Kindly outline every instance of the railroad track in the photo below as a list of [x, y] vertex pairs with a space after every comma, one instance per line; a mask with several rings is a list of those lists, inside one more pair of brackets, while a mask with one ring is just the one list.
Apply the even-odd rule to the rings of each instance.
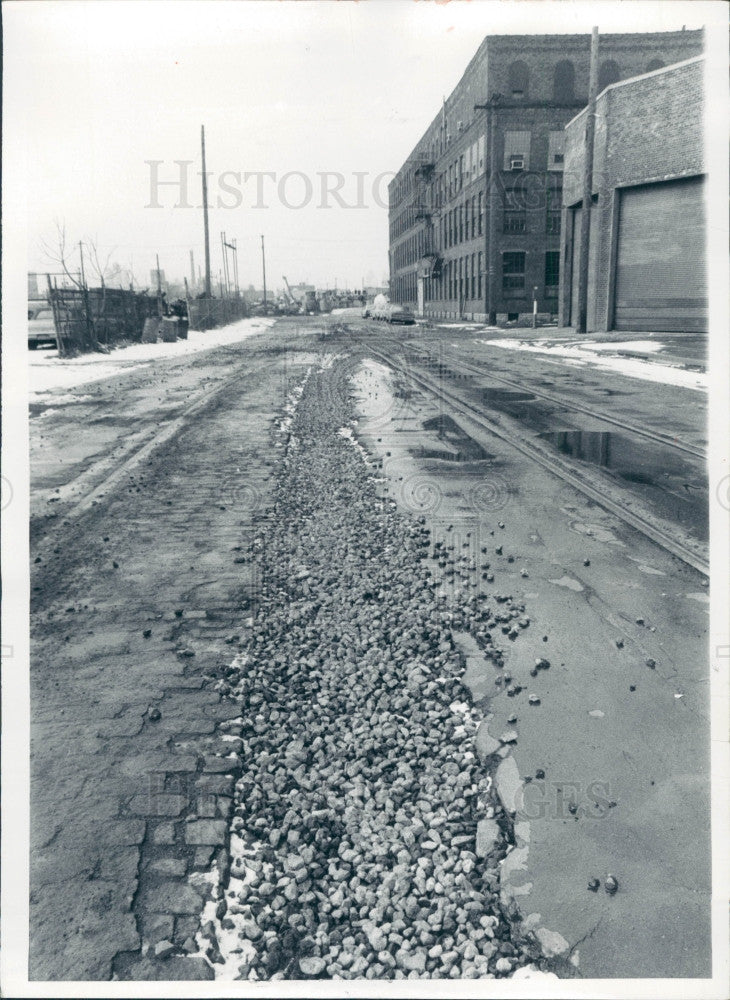
[[[583, 413], [595, 419], [620, 428], [634, 435], [684, 453], [704, 461], [706, 457], [705, 450], [694, 446], [686, 442], [647, 428], [640, 428], [603, 411], [570, 401], [527, 384], [522, 384], [513, 380], [484, 369], [477, 365], [445, 355], [443, 359], [448, 361], [449, 366], [458, 370], [492, 380], [519, 391], [528, 392], [534, 396], [573, 411]], [[438, 358], [423, 348], [418, 348], [428, 360], [438, 361]]]
[[[579, 471], [566, 465], [559, 457], [547, 454], [526, 440], [520, 439], [486, 416], [483, 410], [444, 387], [441, 382], [422, 372], [416, 371], [401, 358], [364, 339], [358, 338], [368, 353], [396, 371], [408, 381], [440, 400], [451, 409], [454, 414], [465, 418], [482, 431], [498, 437], [523, 455], [571, 486], [672, 555], [705, 576], [709, 576], [709, 562], [706, 554], [689, 539], [680, 538], [667, 526], [655, 522], [589, 482]], [[397, 351], [402, 354], [402, 345], [398, 344]]]

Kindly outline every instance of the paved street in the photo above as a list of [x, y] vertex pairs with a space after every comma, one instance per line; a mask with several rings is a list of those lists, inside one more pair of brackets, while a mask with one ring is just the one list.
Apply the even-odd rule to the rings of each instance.
[[[367, 350], [387, 350], [391, 332], [348, 316], [285, 320], [240, 342], [128, 369], [97, 382], [44, 392], [32, 408], [32, 596], [31, 979], [370, 978], [503, 976], [526, 970], [586, 977], [707, 976], [709, 903], [707, 593], [703, 577], [496, 437], [405, 380]], [[570, 371], [582, 403], [657, 428], [661, 386], [615, 373]], [[317, 735], [337, 741], [340, 727], [385, 727], [381, 739], [398, 739], [423, 716], [420, 766], [383, 784], [377, 738], [366, 758], [347, 742], [327, 756], [297, 756]], [[328, 836], [307, 862], [305, 825], [280, 811], [261, 761], [275, 761], [283, 732], [296, 736], [274, 769], [285, 789], [319, 789]], [[408, 333], [408, 348], [447, 349], [519, 380], [531, 375], [520, 354], [483, 346], [478, 334]], [[393, 853], [405, 876], [433, 851], [431, 874], [415, 896], [369, 897], [368, 881], [383, 863], [377, 845], [403, 836], [404, 823], [413, 831]], [[668, 431], [701, 448], [704, 429], [703, 393], [677, 388], [687, 399]], [[430, 906], [456, 870], [466, 894], [453, 910]], [[477, 799], [447, 795], [447, 774], [469, 774]], [[477, 905], [485, 922], [469, 950], [458, 929]], [[289, 870], [293, 850], [310, 866], [309, 883], [296, 890]], [[374, 943], [365, 915], [381, 905], [387, 941]], [[435, 912], [454, 942], [447, 961], [436, 948]], [[408, 574], [425, 574], [406, 623]], [[341, 631], [361, 654], [343, 659], [331, 643]], [[363, 810], [352, 813], [352, 778], [362, 769]], [[370, 814], [366, 802], [390, 786], [394, 803]], [[351, 685], [385, 715], [362, 718]], [[492, 410], [516, 438], [522, 435], [519, 415]], [[456, 686], [444, 704], [434, 694], [440, 673]], [[377, 831], [371, 843], [354, 836], [353, 817]], [[653, 507], [649, 486], [638, 484], [633, 503]], [[272, 945], [284, 918], [290, 931], [283, 950]], [[277, 815], [288, 838], [281, 846], [270, 827]], [[338, 889], [336, 857], [351, 875]], [[382, 675], [388, 649], [402, 650]], [[350, 761], [346, 775], [328, 764]], [[388, 733], [389, 712], [402, 729]], [[424, 634], [410, 645], [415, 622]]]

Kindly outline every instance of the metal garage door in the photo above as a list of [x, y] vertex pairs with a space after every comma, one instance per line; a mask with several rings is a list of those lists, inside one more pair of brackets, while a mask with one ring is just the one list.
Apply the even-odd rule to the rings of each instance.
[[703, 185], [701, 177], [687, 180], [661, 183], [622, 190], [621, 195], [617, 255], [614, 325], [617, 330], [654, 331], [694, 331], [707, 329], [707, 294], [706, 290]]

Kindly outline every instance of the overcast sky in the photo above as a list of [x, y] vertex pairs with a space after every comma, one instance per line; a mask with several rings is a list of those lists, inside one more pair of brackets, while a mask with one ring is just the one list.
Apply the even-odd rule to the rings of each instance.
[[[671, 30], [725, 20], [724, 4], [637, 1], [599, 3], [454, 0], [450, 3], [381, 0], [298, 2], [251, 0], [223, 2], [54, 2], [4, 4], [5, 103], [21, 114], [23, 135], [14, 112], [6, 120], [6, 156], [25, 159], [28, 268], [43, 271], [53, 267], [42, 251], [42, 240], [54, 242], [54, 220], [64, 221], [70, 243], [92, 239], [119, 264], [133, 267], [138, 282], [146, 284], [157, 253], [169, 279], [189, 274], [189, 251], [203, 264], [202, 215], [200, 208], [200, 125], [205, 124], [210, 191], [213, 278], [220, 268], [220, 231], [238, 240], [241, 285], [260, 284], [260, 234], [266, 234], [268, 284], [278, 287], [282, 278], [342, 287], [379, 282], [387, 276], [387, 183], [437, 112], [487, 33], [589, 32], [594, 22], [604, 31]], [[153, 192], [153, 168], [160, 181], [179, 179], [177, 160], [190, 161], [188, 207], [175, 208], [180, 189], [168, 186]], [[341, 197], [321, 194], [324, 171], [331, 189], [342, 176]]]

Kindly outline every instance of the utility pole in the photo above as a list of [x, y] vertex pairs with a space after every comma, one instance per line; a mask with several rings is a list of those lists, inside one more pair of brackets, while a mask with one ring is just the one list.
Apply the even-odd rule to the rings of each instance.
[[237, 260], [237, 239], [233, 239], [232, 242], [234, 272], [234, 278], [236, 298], [238, 299], [240, 295]]
[[598, 75], [599, 29], [594, 26], [592, 30], [590, 56], [589, 99], [586, 116], [584, 153], [583, 188], [580, 234], [581, 241], [580, 248], [578, 283], [578, 315], [576, 327], [576, 333], [585, 333], [587, 328], [587, 317], [591, 210], [592, 200], [592, 173], [595, 131], [595, 117]]
[[204, 125], [201, 125], [202, 178], [202, 192], [203, 202], [204, 224], [205, 264], [205, 296], [211, 298], [211, 283], [210, 258], [208, 208], [207, 195], [207, 181], [205, 151], [205, 142]]
[[235, 289], [236, 297], [238, 297], [239, 290], [238, 283], [237, 255], [237, 242], [234, 238], [231, 242], [227, 242], [225, 232], [221, 232], [221, 236], [224, 265], [224, 270], [227, 292], [230, 296], [231, 284], [231, 270], [228, 263], [228, 249], [232, 250], [233, 264], [233, 281]]
[[162, 318], [162, 298], [161, 279], [160, 270], [159, 255], [156, 253], [156, 261], [157, 293], [157, 298], [158, 316]]
[[262, 262], [263, 280], [263, 299], [264, 311], [266, 308], [267, 302], [266, 279], [265, 253], [264, 242], [264, 235], [261, 235]]
[[195, 277], [194, 254], [192, 248], [189, 253], [190, 257], [190, 288], [193, 289], [195, 285]]
[[86, 287], [84, 266], [83, 245], [82, 241], [79, 241], [80, 260], [81, 278], [82, 287]]
[[221, 245], [223, 265], [223, 271], [225, 282], [226, 297], [229, 295], [229, 275], [228, 266], [227, 249], [229, 245], [226, 241], [225, 232], [221, 232]]

